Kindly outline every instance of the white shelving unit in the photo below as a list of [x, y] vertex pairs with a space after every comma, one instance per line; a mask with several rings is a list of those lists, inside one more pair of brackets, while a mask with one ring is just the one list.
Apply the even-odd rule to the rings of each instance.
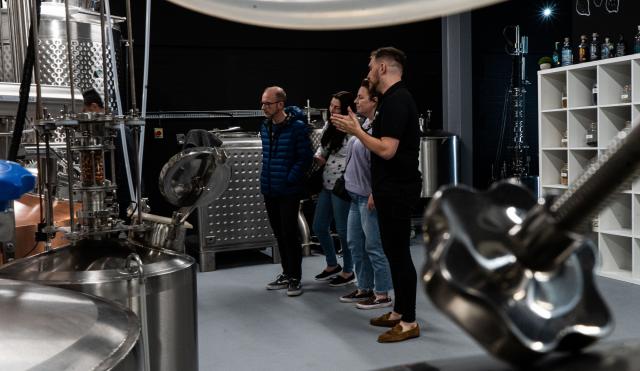
[[[586, 170], [590, 163], [604, 152], [610, 143], [627, 124], [640, 116], [640, 54], [627, 56], [557, 68], [538, 72], [539, 149], [541, 193], [558, 193], [569, 186], [562, 184], [561, 173], [566, 172], [568, 185], [572, 184]], [[598, 246], [600, 257], [598, 271], [600, 275], [633, 283], [640, 284], [640, 178], [625, 189], [611, 197], [608, 205], [600, 214], [590, 236]], [[587, 136], [592, 125], [597, 126], [597, 143], [587, 143]], [[597, 83], [598, 96], [594, 98], [593, 89]], [[629, 94], [624, 92], [625, 86], [629, 86]]]

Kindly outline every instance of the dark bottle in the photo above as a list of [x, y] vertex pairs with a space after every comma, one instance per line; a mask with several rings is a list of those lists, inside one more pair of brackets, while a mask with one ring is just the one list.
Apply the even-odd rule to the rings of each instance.
[[553, 67], [557, 67], [561, 66], [561, 57], [560, 46], [560, 42], [555, 42], [554, 50], [552, 56], [552, 65]]
[[581, 35], [581, 41], [578, 47], [578, 63], [582, 63], [588, 61], [588, 49], [589, 47], [587, 43], [587, 36], [585, 35]]
[[614, 52], [613, 48], [613, 44], [610, 41], [609, 37], [605, 37], [605, 40], [602, 45], [601, 50], [601, 59], [607, 59], [611, 57], [613, 52]]
[[618, 43], [616, 45], [616, 49], [615, 56], [618, 57], [624, 56], [626, 52], [626, 46], [622, 34], [620, 34]]
[[634, 53], [640, 53], [640, 24], [638, 27], [638, 32], [635, 37], [634, 40]]
[[567, 37], [565, 37], [564, 42], [561, 53], [561, 65], [564, 66], [568, 66], [572, 64], [573, 62], [573, 55], [570, 44], [570, 39]]
[[589, 56], [589, 60], [592, 61], [598, 60], [600, 57], [600, 47], [598, 37], [598, 33], [593, 33], [589, 51], [590, 51]]

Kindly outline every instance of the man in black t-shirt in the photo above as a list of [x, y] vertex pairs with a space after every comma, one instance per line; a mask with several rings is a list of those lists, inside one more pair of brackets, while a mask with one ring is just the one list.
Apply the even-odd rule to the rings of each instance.
[[378, 338], [378, 342], [395, 342], [405, 340], [419, 336], [419, 327], [415, 318], [417, 275], [410, 253], [411, 207], [418, 201], [421, 184], [421, 176], [418, 169], [419, 137], [418, 115], [416, 106], [412, 96], [401, 79], [406, 59], [404, 52], [392, 47], [383, 47], [371, 53], [368, 76], [373, 88], [382, 95], [376, 117], [372, 123], [373, 132], [370, 136], [361, 128], [355, 115], [351, 111], [348, 116], [332, 115], [332, 120], [340, 130], [356, 136], [371, 152], [372, 187], [374, 200], [378, 213], [382, 244], [390, 265], [395, 295], [395, 303], [393, 311], [370, 321], [373, 326], [393, 327]]

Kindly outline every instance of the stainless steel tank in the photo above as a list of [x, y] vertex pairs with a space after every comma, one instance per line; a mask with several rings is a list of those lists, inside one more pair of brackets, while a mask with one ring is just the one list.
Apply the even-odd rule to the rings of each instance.
[[454, 185], [459, 183], [459, 146], [458, 137], [453, 134], [442, 131], [431, 131], [427, 130], [425, 134], [421, 139], [420, 144], [419, 167], [422, 174], [422, 182], [421, 197], [424, 198], [432, 197], [439, 187], [450, 184]]
[[[146, 314], [149, 339], [150, 371], [198, 370], [196, 269], [195, 262], [191, 257], [164, 250], [150, 249], [129, 241], [112, 240], [82, 240], [77, 242], [76, 246], [67, 246], [8, 264], [0, 269], [0, 277], [27, 281], [74, 290], [109, 299], [131, 308], [142, 320], [145, 316], [141, 307], [146, 304]], [[137, 253], [142, 261], [144, 286], [136, 273], [125, 269], [126, 259], [132, 253]], [[144, 303], [140, 294], [145, 290]]]
[[133, 349], [138, 341], [140, 333], [140, 323], [132, 312], [121, 306], [96, 297], [80, 294], [72, 291], [12, 280], [0, 279], [0, 352], [0, 369], [4, 371], [25, 370], [125, 370], [129, 371], [142, 370], [141, 365], [134, 355]]
[[[103, 92], [104, 74], [102, 60], [102, 42], [100, 30], [100, 14], [93, 9], [94, 1], [71, 0], [69, 4], [71, 15], [70, 23], [71, 31], [72, 55], [74, 62], [74, 81], [79, 92], [94, 87], [98, 92]], [[41, 20], [38, 31], [39, 35], [40, 76], [42, 85], [69, 86], [68, 63], [64, 1], [56, 0], [43, 0], [41, 6]], [[3, 8], [0, 17], [0, 36], [2, 44], [0, 51], [0, 81], [19, 81], [21, 77], [20, 71], [24, 60], [24, 50], [26, 50], [26, 35], [28, 31], [28, 14], [21, 14], [28, 9], [21, 9], [19, 1], [10, 1], [8, 10]], [[112, 17], [113, 21], [112, 27], [115, 45], [119, 45], [120, 35], [119, 23], [125, 19], [119, 17]], [[112, 73], [107, 73], [110, 83], [110, 94], [113, 98]], [[107, 57], [107, 69], [111, 70], [111, 60]]]

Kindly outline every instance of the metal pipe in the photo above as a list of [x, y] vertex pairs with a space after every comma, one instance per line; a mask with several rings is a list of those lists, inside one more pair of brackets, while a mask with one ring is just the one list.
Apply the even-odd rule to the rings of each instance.
[[136, 100], [135, 81], [134, 67], [133, 46], [132, 22], [131, 5], [130, 0], [126, 0], [126, 13], [127, 21], [128, 45], [129, 50], [128, 55], [129, 67], [129, 74], [131, 97], [131, 111], [135, 114], [137, 110]]
[[69, 81], [71, 97], [71, 113], [74, 114], [76, 113], [75, 102], [75, 86], [73, 70], [73, 58], [71, 37], [70, 16], [69, 5], [69, 1], [65, 1], [65, 15], [66, 33], [67, 49], [68, 67]]
[[[150, 22], [151, 4], [151, 0], [146, 0], [145, 27], [144, 51], [143, 74], [143, 85], [142, 100], [141, 115], [144, 119], [146, 115], [147, 105], [148, 83], [149, 54], [150, 40]], [[139, 166], [138, 170], [140, 178], [142, 173], [144, 153], [145, 137], [146, 129], [145, 131], [145, 126], [142, 126], [141, 135], [138, 152], [139, 159], [138, 160]]]
[[[32, 40], [34, 48], [34, 74], [36, 89], [36, 120], [43, 118], [43, 111], [41, 90], [40, 71], [39, 55], [38, 36], [38, 20], [37, 11], [36, 0], [31, 0], [31, 18], [32, 32], [33, 38]], [[72, 95], [72, 102], [74, 98]], [[47, 147], [49, 144], [47, 140]]]
[[105, 27], [105, 16], [104, 1], [101, 1], [100, 4], [101, 38], [103, 73], [103, 80], [104, 102], [104, 106], [105, 114], [109, 114], [111, 112], [111, 108], [109, 92], [108, 83], [108, 75], [106, 48], [106, 42], [105, 33], [108, 31]]
[[[51, 181], [50, 183], [52, 169], [50, 167], [51, 164], [50, 159], [50, 134], [47, 130], [45, 133], [45, 202], [47, 207], [47, 211], [45, 215], [46, 219], [46, 233], [47, 237], [45, 245], [45, 251], [49, 251], [51, 248], [51, 241], [52, 237], [51, 232], [53, 228], [53, 203], [51, 185]], [[53, 169], [54, 171], [57, 169]]]
[[[67, 127], [65, 130], [66, 140], [65, 138], [66, 146], [67, 169], [68, 177], [68, 191], [69, 203], [70, 225], [70, 232], [73, 233], [75, 228], [74, 227], [74, 212], [73, 189], [73, 160], [71, 150], [71, 130]], [[72, 102], [74, 96], [72, 93]]]
[[[125, 264], [126, 268], [132, 271], [132, 263], [137, 264], [137, 272], [139, 280], [139, 292], [138, 294], [140, 298], [140, 319], [142, 331], [144, 365], [144, 371], [150, 371], [150, 365], [149, 339], [148, 328], [146, 294], [146, 278], [144, 274], [144, 265], [138, 254], [132, 253], [128, 256]], [[133, 295], [130, 295], [130, 300], [133, 299]], [[131, 309], [134, 308], [130, 305]]]
[[[3, 18], [1, 12], [0, 15], [0, 81], [4, 81], [5, 73], [4, 52], [4, 39], [3, 28], [4, 30], [3, 23]], [[9, 14], [7, 10], [7, 19], [9, 16]], [[10, 30], [10, 25], [8, 29]]]
[[[136, 208], [138, 216], [137, 223], [141, 225], [142, 223], [142, 218], [141, 195], [141, 180], [140, 173], [138, 173], [135, 180], [136, 182]], [[134, 143], [137, 143], [139, 139], [139, 135], [140, 127], [136, 125], [133, 129], [134, 139]], [[134, 162], [135, 169], [139, 169], [138, 157], [135, 153]], [[134, 148], [138, 149], [134, 144]]]
[[[115, 54], [115, 49], [112, 32], [108, 32], [107, 35], [111, 60], [112, 71], [116, 103], [118, 115], [122, 115], [123, 113], [122, 104], [119, 89], [118, 75], [116, 65], [117, 67], [117, 62]], [[127, 183], [131, 200], [136, 199], [134, 190], [131, 170], [130, 166], [128, 149], [127, 145], [124, 124], [119, 127], [123, 152], [125, 167], [127, 178]], [[111, 28], [112, 22], [110, 10], [110, 0], [103, 0], [104, 2], [108, 27]]]

